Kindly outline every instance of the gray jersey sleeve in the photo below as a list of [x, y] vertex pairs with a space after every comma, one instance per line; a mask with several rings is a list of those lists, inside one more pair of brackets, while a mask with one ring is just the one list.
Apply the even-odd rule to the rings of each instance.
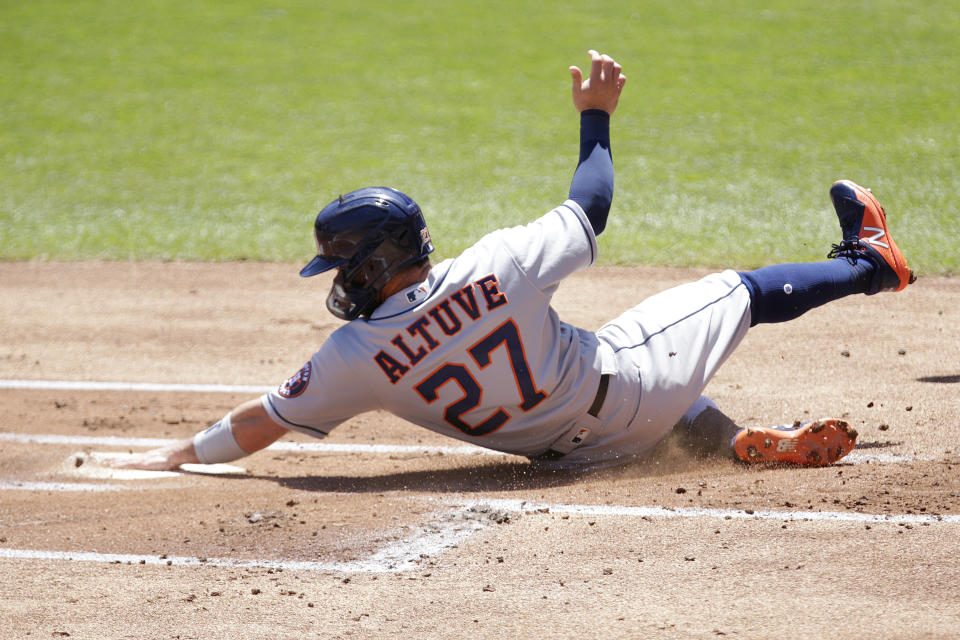
[[590, 223], [580, 206], [571, 199], [528, 225], [501, 230], [499, 239], [503, 242], [529, 280], [541, 290], [548, 294], [553, 292], [563, 278], [594, 263], [597, 257], [597, 241]]
[[359, 413], [379, 407], [366, 384], [355, 378], [354, 372], [356, 368], [345, 362], [337, 346], [336, 331], [324, 344], [298, 372], [275, 390], [262, 396], [261, 404], [270, 416], [278, 425], [316, 437], [323, 437], [339, 424]]

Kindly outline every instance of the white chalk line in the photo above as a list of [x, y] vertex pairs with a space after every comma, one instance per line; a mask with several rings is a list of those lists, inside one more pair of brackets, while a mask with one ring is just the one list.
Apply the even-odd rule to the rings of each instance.
[[841, 463], [863, 464], [864, 463], [897, 463], [938, 460], [935, 456], [915, 455], [904, 455], [881, 453], [873, 453], [859, 452], [855, 450], [842, 459]]
[[100, 492], [123, 491], [130, 489], [130, 487], [126, 485], [103, 483], [79, 483], [57, 482], [43, 482], [7, 480], [9, 481], [0, 481], [0, 491], [11, 490], [40, 491], [69, 492]]
[[482, 517], [482, 512], [472, 507], [461, 507], [419, 527], [414, 534], [386, 546], [363, 560], [344, 562], [248, 559], [222, 557], [218, 558], [204, 558], [185, 556], [104, 553], [85, 551], [60, 551], [33, 549], [0, 548], [0, 559], [25, 560], [42, 560], [176, 566], [186, 567], [258, 568], [314, 572], [351, 573], [399, 573], [416, 569], [424, 562], [441, 554], [493, 522]]
[[670, 508], [659, 506], [583, 505], [539, 503], [515, 499], [488, 499], [481, 503], [491, 508], [513, 512], [543, 512], [581, 515], [650, 518], [703, 518], [726, 519], [753, 519], [787, 521], [816, 521], [851, 522], [873, 524], [960, 524], [960, 514], [876, 514], [855, 512], [805, 511], [792, 511], [687, 507]]
[[97, 382], [93, 381], [61, 381], [0, 379], [0, 389], [47, 390], [108, 391], [188, 392], [221, 393], [242, 393], [261, 394], [273, 390], [277, 386], [247, 385], [202, 384], [152, 383], [145, 383], [114, 381]]

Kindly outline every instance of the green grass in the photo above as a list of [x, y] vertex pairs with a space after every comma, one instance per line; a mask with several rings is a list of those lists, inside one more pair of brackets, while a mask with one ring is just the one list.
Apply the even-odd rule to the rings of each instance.
[[847, 177], [872, 187], [886, 207], [898, 241], [913, 265], [926, 274], [957, 271], [960, 97], [960, 8], [954, 0], [805, 2], [793, 0], [655, 1], [568, 2], [389, 2], [326, 0], [322, 2], [43, 0], [23, 2], [0, 1], [0, 259], [62, 259], [303, 260], [312, 253], [311, 224], [317, 208], [343, 191], [374, 183], [396, 186], [413, 195], [424, 208], [441, 256], [455, 255], [488, 229], [527, 221], [564, 200], [577, 156], [577, 118], [570, 102], [568, 64], [586, 65], [588, 47], [608, 52], [622, 62], [629, 80], [612, 128], [618, 186], [610, 223], [600, 242], [604, 262], [750, 267], [778, 261], [819, 259], [840, 235], [825, 191], [835, 178]]

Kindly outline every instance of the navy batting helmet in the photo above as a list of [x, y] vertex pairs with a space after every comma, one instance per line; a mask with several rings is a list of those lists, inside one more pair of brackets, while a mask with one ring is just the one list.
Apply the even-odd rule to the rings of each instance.
[[421, 210], [410, 197], [395, 189], [384, 187], [366, 187], [341, 196], [323, 208], [317, 216], [314, 229], [318, 255], [300, 271], [300, 276], [307, 277], [336, 268], [338, 272], [327, 300], [327, 307], [334, 315], [347, 320], [369, 315], [380, 303], [380, 293], [387, 282], [405, 268], [424, 258], [434, 250]]

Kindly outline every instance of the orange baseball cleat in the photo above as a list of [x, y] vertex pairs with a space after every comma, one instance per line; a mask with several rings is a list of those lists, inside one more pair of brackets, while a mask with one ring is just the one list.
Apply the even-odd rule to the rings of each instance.
[[830, 196], [839, 219], [843, 235], [842, 243], [833, 247], [827, 258], [845, 257], [854, 258], [863, 255], [876, 265], [877, 269], [867, 294], [872, 295], [881, 291], [899, 291], [917, 279], [891, 236], [887, 227], [885, 211], [869, 189], [860, 186], [849, 180], [841, 180], [834, 183], [830, 190]]
[[750, 463], [781, 463], [808, 466], [824, 466], [835, 462], [845, 456], [854, 449], [858, 433], [845, 421], [831, 418], [823, 418], [815, 421], [788, 426], [744, 428], [737, 432], [731, 442], [734, 452], [740, 460]]

